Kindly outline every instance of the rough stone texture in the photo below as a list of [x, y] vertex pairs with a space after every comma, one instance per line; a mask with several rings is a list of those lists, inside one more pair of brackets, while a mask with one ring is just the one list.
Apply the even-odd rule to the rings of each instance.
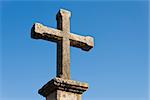
[[54, 42], [58, 43], [57, 44], [57, 77], [63, 78], [66, 79], [70, 79], [70, 46], [77, 47], [77, 48], [81, 48], [83, 50], [88, 51], [94, 46], [94, 42], [92, 37], [88, 36], [81, 36], [71, 33], [70, 32], [70, 22], [71, 12], [70, 12], [66, 10], [60, 9], [56, 16], [57, 24], [57, 29], [51, 28], [46, 27], [41, 24], [37, 23], [34, 24], [31, 30], [31, 37], [35, 39], [42, 39]]
[[58, 96], [57, 94], [58, 98], [57, 96], [58, 99], [56, 100], [81, 100], [81, 94], [78, 94], [64, 91], [58, 90], [57, 92]]
[[[50, 28], [39, 23], [35, 23], [32, 28], [31, 31], [31, 37], [35, 39], [41, 39], [50, 41], [58, 43], [56, 42], [61, 41], [64, 36], [63, 31], [52, 28]], [[74, 47], [81, 48], [82, 50], [89, 51], [92, 47], [93, 49], [94, 43], [93, 37], [89, 36], [82, 36], [72, 33], [68, 34], [67, 35], [70, 41], [70, 45]]]
[[53, 79], [46, 84], [38, 91], [42, 96], [46, 97], [46, 100], [81, 100], [81, 97], [82, 93], [88, 89], [88, 84], [86, 83], [70, 80], [70, 46], [76, 47], [86, 51], [89, 51], [94, 45], [94, 40], [92, 37], [88, 36], [82, 36], [71, 33], [70, 32], [70, 22], [71, 12], [61, 9], [60, 9], [56, 16], [57, 24], [57, 29], [47, 27], [39, 23], [35, 23], [32, 28], [31, 31], [31, 37], [35, 39], [41, 39], [50, 41], [58, 43], [57, 44], [57, 77]]
[[57, 91], [53, 92], [47, 96], [46, 95], [46, 100], [81, 100], [81, 94], [78, 94], [64, 91], [60, 90], [55, 90]]
[[81, 82], [77, 81], [70, 80], [59, 78], [57, 78], [57, 77], [53, 79], [46, 84], [39, 90], [39, 94], [40, 94], [45, 97], [46, 97], [46, 100], [81, 100], [81, 94], [88, 89], [88, 84], [86, 83]]
[[57, 91], [55, 91], [51, 93], [47, 96], [46, 95], [46, 100], [58, 100], [57, 97]]
[[40, 94], [45, 97], [57, 90], [65, 91], [68, 92], [77, 94], [81, 94], [88, 89], [88, 84], [86, 83], [81, 82], [77, 81], [69, 80], [56, 77], [56, 78], [53, 79], [46, 84], [39, 90], [39, 94]]

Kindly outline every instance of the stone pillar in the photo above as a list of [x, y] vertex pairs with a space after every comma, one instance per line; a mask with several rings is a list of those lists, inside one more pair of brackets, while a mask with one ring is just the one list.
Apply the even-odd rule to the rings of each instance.
[[45, 97], [46, 97], [46, 100], [81, 100], [81, 97], [82, 93], [88, 89], [88, 84], [86, 83], [81, 82], [77, 81], [69, 80], [56, 77], [56, 78], [53, 79], [46, 84], [38, 91], [39, 93], [40, 94]]

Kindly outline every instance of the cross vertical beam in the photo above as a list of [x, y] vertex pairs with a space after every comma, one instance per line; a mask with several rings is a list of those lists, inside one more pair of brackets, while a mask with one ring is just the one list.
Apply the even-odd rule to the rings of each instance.
[[41, 39], [57, 43], [57, 77], [53, 79], [46, 84], [38, 91], [42, 96], [46, 97], [46, 100], [81, 100], [81, 94], [88, 89], [88, 84], [71, 80], [69, 80], [70, 78], [70, 46], [79, 48], [85, 51], [89, 51], [94, 45], [94, 38], [90, 36], [83, 36], [75, 34], [70, 32], [70, 18], [71, 14], [70, 12], [66, 10], [60, 9], [56, 16], [57, 24], [57, 29], [48, 27], [43, 25], [39, 23], [35, 23], [32, 27], [31, 32], [31, 37], [35, 39]]
[[58, 13], [57, 14], [56, 18], [57, 22], [57, 29], [61, 30], [62, 31], [64, 32], [62, 34], [65, 36], [61, 38], [63, 39], [59, 41], [57, 43], [57, 77], [63, 78], [66, 79], [70, 79], [70, 41], [68, 37], [67, 38], [67, 34], [71, 33], [70, 32], [70, 17], [71, 13], [68, 11], [60, 9]]
[[57, 72], [56, 76], [60, 78], [66, 79], [70, 79], [70, 46], [80, 48], [85, 51], [89, 51], [94, 45], [94, 41], [93, 37], [89, 36], [81, 36], [70, 32], [70, 18], [71, 14], [70, 12], [66, 10], [60, 9], [56, 16], [57, 24], [57, 29], [51, 28], [43, 25], [39, 23], [35, 23], [32, 28], [31, 31], [31, 37], [35, 39], [41, 39], [57, 43]]

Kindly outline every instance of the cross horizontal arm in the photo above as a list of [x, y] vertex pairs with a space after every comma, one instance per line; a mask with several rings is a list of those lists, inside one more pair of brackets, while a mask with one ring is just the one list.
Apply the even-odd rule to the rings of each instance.
[[94, 43], [93, 37], [87, 36], [82, 36], [71, 33], [70, 35], [69, 33], [70, 45], [74, 47], [81, 48], [82, 50], [89, 51], [92, 47], [93, 49]]
[[[32, 28], [31, 31], [31, 37], [35, 39], [42, 39], [54, 42], [57, 42], [61, 40], [64, 36], [63, 31], [57, 29], [51, 28], [44, 26], [43, 25], [39, 23], [35, 23]], [[66, 34], [67, 37], [70, 41], [70, 45], [74, 47], [81, 48], [82, 50], [89, 51], [92, 47], [93, 49], [94, 44], [93, 37], [87, 36], [82, 36], [71, 33], [70, 34]]]
[[56, 42], [62, 39], [63, 35], [60, 30], [59, 30], [52, 28], [47, 27], [42, 25], [43, 24], [37, 23], [35, 23], [32, 28], [31, 31], [31, 37], [35, 39], [42, 39], [54, 42]]

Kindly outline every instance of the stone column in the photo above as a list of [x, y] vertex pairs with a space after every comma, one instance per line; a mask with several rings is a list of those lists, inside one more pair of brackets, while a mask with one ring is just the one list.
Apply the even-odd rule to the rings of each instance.
[[56, 77], [56, 78], [53, 79], [46, 84], [38, 91], [39, 93], [40, 94], [45, 97], [46, 97], [46, 100], [81, 100], [81, 97], [82, 93], [88, 89], [88, 84], [86, 83], [81, 82], [77, 81], [69, 80]]

